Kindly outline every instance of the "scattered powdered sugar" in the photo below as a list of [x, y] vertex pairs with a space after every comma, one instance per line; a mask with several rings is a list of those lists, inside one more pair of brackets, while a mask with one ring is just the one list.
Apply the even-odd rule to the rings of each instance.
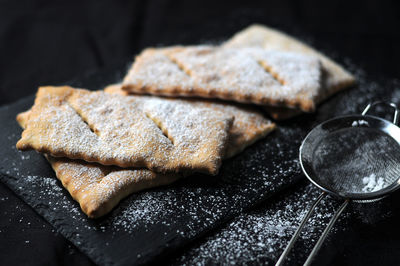
[[[297, 191], [290, 195], [286, 193], [269, 203], [265, 203], [263, 207], [253, 211], [247, 214], [243, 214], [236, 218], [229, 224], [216, 233], [208, 236], [192, 248], [186, 251], [179, 257], [175, 259], [174, 264], [191, 265], [206, 265], [212, 263], [227, 265], [239, 262], [244, 262], [247, 264], [271, 263], [276, 262], [276, 260], [285, 247], [301, 221], [312, 202], [318, 195], [318, 190], [310, 185], [302, 187]], [[331, 217], [337, 203], [328, 197], [319, 205], [304, 229], [298, 241], [305, 247], [310, 250], [318, 238], [324, 227]], [[305, 250], [301, 251], [306, 254]]]
[[29, 154], [27, 155], [21, 154], [21, 159], [24, 160], [29, 160], [30, 159], [30, 155]]
[[[168, 206], [175, 204], [174, 203], [177, 199], [169, 192], [165, 193], [156, 191], [137, 195], [132, 203], [128, 205], [124, 202], [118, 209], [119, 215], [110, 220], [110, 225], [117, 231], [123, 230], [128, 233], [133, 233], [140, 226], [142, 230], [149, 230], [151, 225], [160, 222], [166, 225], [170, 222], [170, 217], [174, 210]], [[143, 223], [145, 226], [143, 229]]]
[[362, 189], [363, 192], [373, 192], [378, 191], [382, 189], [386, 186], [384, 178], [380, 177], [378, 179], [374, 173], [372, 173], [372, 174], [363, 178], [362, 181], [365, 186]]

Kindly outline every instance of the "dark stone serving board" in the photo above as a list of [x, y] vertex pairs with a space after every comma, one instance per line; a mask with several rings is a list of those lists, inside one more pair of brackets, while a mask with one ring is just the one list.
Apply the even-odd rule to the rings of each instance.
[[[334, 97], [320, 107], [318, 113], [311, 115], [303, 115], [293, 120], [280, 123], [278, 130], [245, 150], [242, 154], [224, 162], [219, 175], [214, 177], [201, 175], [196, 175], [179, 181], [169, 186], [152, 189], [132, 195], [126, 199], [106, 217], [96, 220], [89, 219], [80, 211], [79, 206], [62, 187], [44, 157], [34, 152], [20, 152], [15, 149], [15, 144], [20, 136], [21, 130], [15, 120], [16, 114], [27, 109], [32, 105], [34, 97], [30, 96], [0, 109], [0, 155], [2, 159], [0, 163], [0, 179], [27, 203], [31, 206], [61, 233], [96, 263], [102, 265], [126, 265], [147, 263], [166, 255], [222, 223], [236, 216], [244, 210], [266, 199], [303, 178], [298, 162], [298, 148], [305, 134], [317, 123], [335, 115], [358, 112], [371, 100], [386, 96], [394, 90], [374, 90], [373, 86], [359, 86]], [[123, 72], [122, 68], [100, 72], [70, 83], [71, 85], [93, 89], [100, 89], [105, 85], [119, 80]]]
[[[233, 264], [244, 265], [274, 265], [290, 240], [305, 214], [311, 206], [314, 200], [321, 194], [321, 190], [306, 180], [304, 180], [275, 196], [236, 217], [230, 222], [207, 234], [199, 240], [169, 256], [168, 265], [229, 265]], [[375, 202], [351, 202], [335, 224], [311, 265], [400, 265], [400, 256], [397, 252], [400, 248], [400, 190], [387, 197]], [[400, 104], [400, 80], [387, 78], [381, 75], [365, 75], [362, 70], [352, 67], [352, 73], [357, 73], [358, 87], [339, 95], [323, 105], [317, 118], [322, 120], [330, 109], [332, 116], [344, 114], [359, 113], [363, 110], [367, 102], [381, 99]], [[328, 196], [318, 206], [314, 211], [289, 255], [285, 265], [302, 265], [305, 261], [337, 208], [339, 208], [344, 200]], [[370, 113], [392, 120], [393, 109], [378, 107]]]

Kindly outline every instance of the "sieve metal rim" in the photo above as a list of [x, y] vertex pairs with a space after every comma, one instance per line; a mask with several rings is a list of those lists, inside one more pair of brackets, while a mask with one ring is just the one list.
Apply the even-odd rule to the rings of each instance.
[[[322, 127], [333, 123], [335, 125], [346, 120], [352, 121], [365, 120], [369, 120], [366, 122], [373, 122], [369, 124], [376, 125], [385, 125], [382, 127], [370, 127], [384, 133], [393, 139], [400, 147], [400, 128], [396, 125], [385, 119], [376, 116], [368, 115], [344, 115], [327, 120], [314, 127], [307, 135], [304, 139], [299, 149], [299, 161], [303, 172], [310, 182], [312, 183], [323, 191], [339, 198], [347, 199], [359, 201], [379, 199], [395, 191], [400, 187], [400, 183], [396, 182], [378, 191], [362, 193], [339, 193], [331, 190], [318, 182], [318, 178], [313, 177], [315, 174], [311, 167], [304, 158], [304, 147], [310, 143], [316, 132], [321, 131]], [[345, 122], [344, 125], [336, 129], [338, 130], [347, 128]], [[393, 136], [397, 131], [397, 137]], [[384, 127], [386, 130], [382, 130]]]

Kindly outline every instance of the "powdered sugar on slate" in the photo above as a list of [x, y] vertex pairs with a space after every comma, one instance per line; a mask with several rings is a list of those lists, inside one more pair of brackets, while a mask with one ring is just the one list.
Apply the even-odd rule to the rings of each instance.
[[[174, 264], [191, 265], [206, 265], [210, 263], [215, 263], [227, 265], [238, 262], [255, 263], [263, 263], [268, 262], [273, 263], [278, 257], [297, 228], [311, 203], [318, 195], [318, 190], [311, 185], [309, 185], [300, 189], [291, 195], [285, 194], [285, 197], [280, 197], [263, 207], [235, 218], [232, 222], [217, 233], [207, 237], [182, 255], [179, 259], [175, 260]], [[325, 225], [331, 217], [336, 205], [331, 199], [327, 199], [318, 207], [305, 228], [299, 241], [303, 242], [307, 248], [311, 248], [322, 231]]]

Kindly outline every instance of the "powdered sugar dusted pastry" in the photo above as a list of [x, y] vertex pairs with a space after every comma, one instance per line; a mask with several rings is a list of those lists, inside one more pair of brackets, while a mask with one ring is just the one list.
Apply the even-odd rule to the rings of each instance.
[[[227, 145], [226, 153], [224, 158], [228, 158], [237, 154], [258, 140], [262, 138], [275, 129], [275, 124], [266, 118], [258, 111], [252, 108], [246, 106], [231, 104], [233, 103], [215, 102], [203, 99], [184, 99], [162, 98], [157, 98], [163, 101], [172, 101], [184, 102], [191, 105], [200, 107], [209, 108], [209, 109], [217, 112], [221, 112], [234, 117], [233, 123], [229, 131], [229, 141]], [[128, 93], [122, 89], [120, 84], [115, 84], [104, 88], [105, 92], [115, 94], [128, 95]], [[147, 101], [151, 101], [156, 97], [137, 95], [139, 96], [131, 96], [137, 98], [137, 101], [141, 101], [145, 106]]]
[[[55, 172], [57, 177], [75, 200], [79, 203], [83, 212], [91, 218], [98, 218], [108, 213], [124, 198], [132, 193], [154, 187], [168, 184], [173, 182], [179, 178], [180, 174], [159, 174], [146, 169], [127, 169], [110, 166], [106, 166], [94, 163], [90, 163], [80, 160], [73, 160], [65, 158], [57, 158], [50, 156], [46, 156]], [[25, 127], [30, 115], [30, 111], [18, 114], [17, 120], [22, 127]]]
[[[80, 160], [73, 160], [65, 158], [57, 158], [50, 156], [46, 156], [55, 172], [57, 177], [75, 200], [80, 204], [82, 211], [91, 218], [98, 218], [108, 213], [124, 198], [132, 193], [158, 186], [169, 184], [177, 180], [182, 175], [174, 174], [159, 174], [146, 169], [127, 169], [111, 166], [107, 166], [94, 163], [90, 163]], [[214, 110], [223, 112], [235, 116], [235, 120], [229, 132], [229, 141], [225, 158], [230, 157], [238, 153], [250, 144], [263, 137], [274, 129], [275, 125], [265, 118], [258, 112], [251, 109], [223, 103], [215, 103], [207, 101], [188, 101], [182, 100], [190, 104], [197, 105]], [[21, 126], [25, 127], [30, 115], [30, 111], [18, 114], [17, 119]], [[127, 93], [121, 90], [121, 86], [117, 84], [109, 86], [105, 89], [108, 93], [118, 93], [124, 95]], [[136, 96], [144, 104], [153, 97]], [[181, 101], [170, 99], [161, 99], [167, 101]]]
[[259, 112], [249, 107], [245, 107], [222, 103], [217, 103], [209, 101], [201, 101], [192, 103], [198, 106], [207, 107], [217, 111], [220, 111], [226, 114], [234, 115], [234, 122], [229, 131], [229, 139], [226, 152], [224, 158], [229, 158], [234, 156], [242, 151], [247, 147], [254, 143], [258, 140], [263, 138], [275, 129], [276, 125], [266, 118]]
[[[267, 50], [274, 50], [294, 52], [318, 57], [322, 65], [323, 76], [322, 74], [321, 86], [317, 94], [316, 103], [319, 103], [337, 92], [354, 84], [356, 79], [340, 65], [311, 47], [284, 33], [262, 25], [252, 25], [236, 34], [223, 45], [223, 47], [230, 48], [257, 47]], [[295, 110], [270, 107], [267, 107], [267, 111], [276, 119], [286, 119], [301, 112]]]
[[73, 160], [65, 158], [55, 158], [50, 156], [48, 159], [57, 176], [74, 199], [79, 202], [82, 211], [91, 218], [98, 218], [108, 213], [124, 198], [133, 193], [155, 187], [169, 184], [177, 180], [181, 176], [178, 174], [159, 174], [146, 169], [127, 169], [90, 163], [78, 160]]
[[197, 171], [212, 174], [217, 174], [228, 140], [228, 134], [233, 118], [225, 114], [179, 102], [168, 102], [157, 99], [147, 100], [145, 107], [133, 97], [109, 94], [101, 91], [92, 92], [65, 87], [43, 87], [39, 90], [21, 138], [17, 144], [17, 148], [21, 150], [34, 149], [41, 152], [47, 153], [55, 157], [66, 157], [72, 159], [82, 159], [88, 162], [96, 162], [106, 165], [115, 165], [123, 167], [144, 167], [159, 172]]
[[135, 93], [145, 93], [174, 96], [197, 96], [209, 98], [217, 98], [247, 103], [278, 106], [297, 107], [305, 111], [314, 111], [314, 101], [320, 86], [320, 78], [321, 74], [319, 60], [315, 57], [293, 53], [269, 51], [259, 48], [238, 48], [228, 49], [211, 46], [190, 46], [188, 47], [173, 47], [161, 49], [147, 49], [138, 56], [123, 82], [123, 89]]

